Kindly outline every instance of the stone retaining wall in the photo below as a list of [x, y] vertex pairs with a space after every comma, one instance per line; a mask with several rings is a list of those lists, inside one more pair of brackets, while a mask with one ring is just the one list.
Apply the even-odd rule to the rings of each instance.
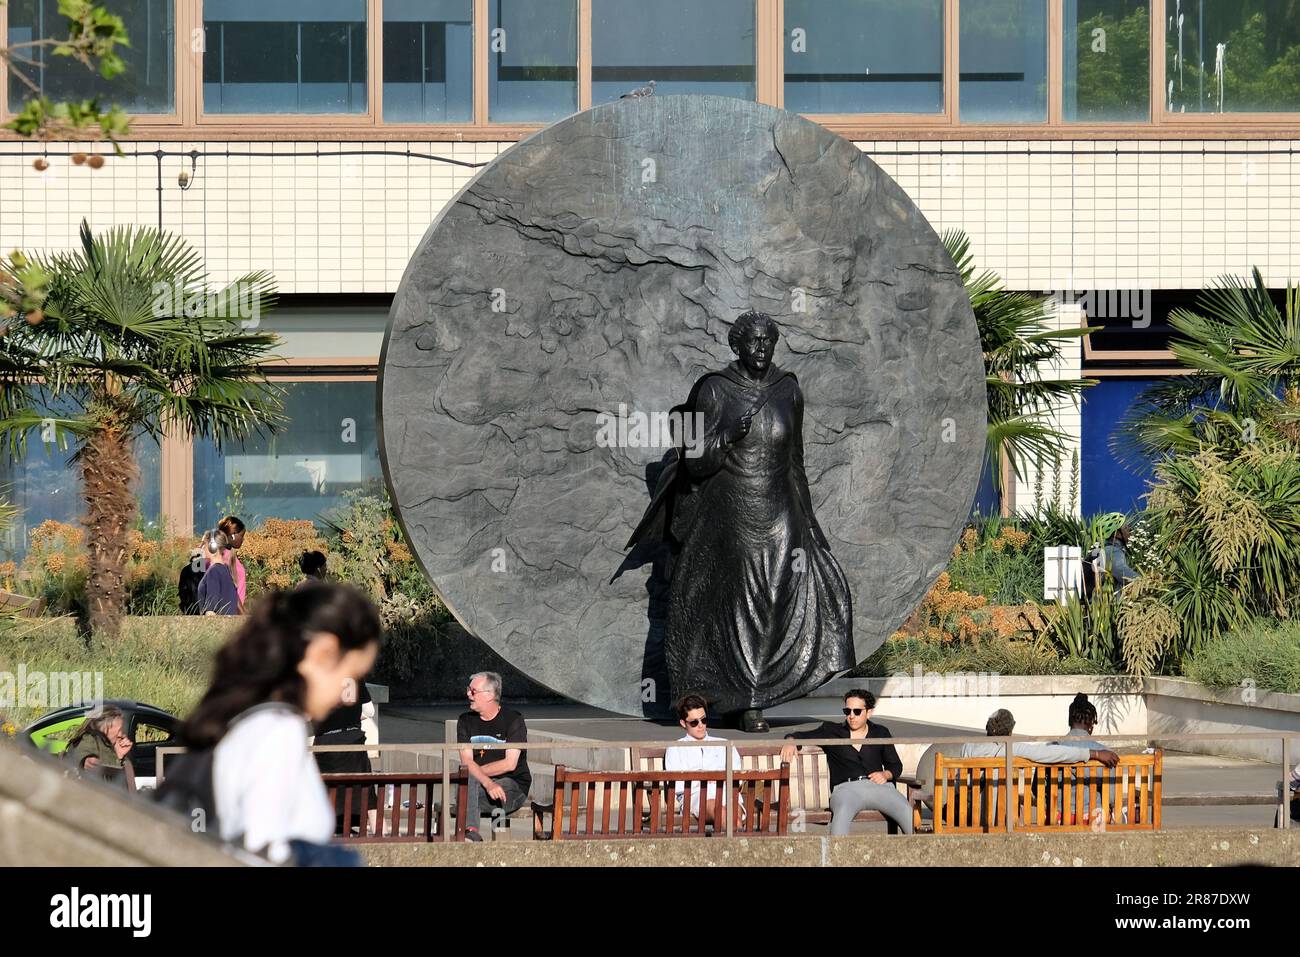
[[883, 835], [840, 837], [803, 836], [784, 838], [686, 838], [655, 840], [534, 842], [503, 841], [478, 845], [446, 844], [366, 845], [360, 847], [370, 866], [528, 866], [532, 867], [607, 866], [703, 867], [726, 866], [850, 866], [855, 867], [940, 866], [1126, 867], [1131, 866], [1300, 866], [1300, 831], [1219, 829], [1120, 834], [920, 835], [908, 838]]

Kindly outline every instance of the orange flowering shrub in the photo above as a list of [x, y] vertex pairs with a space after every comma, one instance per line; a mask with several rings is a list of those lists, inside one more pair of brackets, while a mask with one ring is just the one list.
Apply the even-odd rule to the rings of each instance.
[[1002, 552], [1007, 549], [1018, 551], [1027, 547], [1031, 537], [1028, 533], [1010, 526], [1005, 526], [1000, 531], [999, 535], [991, 542], [990, 546], [994, 552]]
[[999, 606], [989, 604], [988, 598], [952, 588], [948, 573], [944, 572], [900, 630], [891, 637], [895, 640], [919, 639], [942, 643], [972, 643], [994, 638], [1003, 640], [1031, 636], [1041, 627], [1042, 614], [1037, 604]]
[[258, 528], [248, 530], [238, 556], [246, 571], [249, 595], [273, 588], [288, 588], [302, 580], [299, 561], [303, 551], [319, 551], [328, 555], [329, 547], [310, 520], [290, 520], [269, 518]]
[[45, 599], [53, 612], [65, 613], [75, 610], [84, 604], [85, 585], [89, 566], [88, 556], [85, 549], [85, 532], [80, 527], [47, 519], [30, 531], [29, 549], [21, 564], [21, 572], [18, 576], [23, 591]]
[[[248, 529], [238, 555], [247, 575], [247, 594], [251, 598], [269, 589], [293, 587], [304, 579], [298, 563], [304, 551], [319, 551], [327, 556], [329, 574], [333, 579], [348, 581], [368, 592], [381, 607], [386, 623], [415, 620], [426, 615], [442, 616], [445, 612], [418, 568], [385, 499], [355, 496], [339, 517], [339, 523], [327, 522], [328, 538], [309, 520], [266, 519], [259, 527]], [[88, 559], [84, 531], [80, 526], [50, 520], [31, 530], [29, 551], [19, 567], [12, 562], [0, 563], [0, 585], [45, 599], [52, 614], [79, 613], [84, 607]], [[200, 546], [199, 536], [162, 537], [133, 529], [126, 535], [128, 610], [133, 615], [179, 614], [178, 580], [193, 551]]]

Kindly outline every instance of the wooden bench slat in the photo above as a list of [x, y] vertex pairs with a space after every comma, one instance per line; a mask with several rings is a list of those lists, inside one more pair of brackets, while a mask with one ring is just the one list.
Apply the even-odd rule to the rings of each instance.
[[1124, 755], [1114, 771], [1095, 761], [1064, 765], [1041, 765], [1023, 758], [1013, 758], [1012, 775], [1007, 778], [1004, 758], [935, 758], [934, 832], [984, 832], [1004, 829], [1011, 813], [1013, 829], [1032, 831], [1086, 831], [1092, 829], [1094, 820], [1108, 821], [1112, 801], [1125, 812], [1122, 820], [1109, 825], [1118, 830], [1150, 830], [1160, 827], [1162, 796], [1162, 754]]

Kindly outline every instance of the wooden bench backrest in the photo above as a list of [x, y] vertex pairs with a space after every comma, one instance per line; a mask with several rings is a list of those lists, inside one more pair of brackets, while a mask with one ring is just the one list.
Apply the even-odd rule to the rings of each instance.
[[[721, 772], [684, 772], [646, 771], [615, 772], [575, 770], [556, 765], [552, 829], [552, 838], [675, 836], [706, 832], [704, 814], [693, 823], [687, 806], [679, 812], [673, 796], [676, 782], [684, 782], [689, 796], [691, 783], [699, 782], [701, 802], [707, 798], [707, 782], [715, 783], [712, 805], [715, 821], [723, 821], [724, 786]], [[734, 772], [733, 777], [733, 833], [737, 835], [787, 834], [789, 818], [789, 767], [783, 766], [775, 770]], [[743, 806], [745, 815], [734, 814]], [[648, 821], [642, 821], [648, 809]]]
[[[803, 746], [796, 754], [790, 770], [790, 808], [818, 811], [829, 808], [829, 779], [827, 766], [823, 750], [815, 746]], [[747, 771], [772, 771], [780, 768], [780, 746], [748, 746], [737, 744], [736, 749], [740, 755], [743, 769]], [[666, 749], [662, 747], [631, 748], [631, 767], [637, 771], [662, 771]]]
[[[330, 805], [335, 808], [336, 828], [333, 840], [338, 843], [359, 842], [427, 842], [433, 840], [435, 826], [435, 796], [441, 788], [442, 773], [414, 772], [394, 773], [322, 773]], [[359, 815], [359, 835], [351, 835], [350, 821], [354, 815]], [[378, 810], [375, 832], [371, 830], [367, 813], [372, 810]], [[389, 786], [394, 790], [390, 799], [387, 793]], [[337, 818], [342, 813], [341, 831]], [[371, 788], [377, 789], [372, 801]]]
[[[1161, 827], [1162, 752], [1124, 756], [1113, 770], [1095, 761], [1066, 765], [1048, 765], [1014, 757], [1010, 784], [1014, 831], [1104, 831], [1157, 830]], [[934, 791], [934, 833], [987, 832], [1005, 830], [1007, 807], [1005, 758], [952, 758], [936, 755]]]

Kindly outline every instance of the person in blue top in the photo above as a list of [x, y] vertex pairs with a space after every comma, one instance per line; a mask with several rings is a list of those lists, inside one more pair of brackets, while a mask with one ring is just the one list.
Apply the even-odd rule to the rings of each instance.
[[230, 540], [226, 533], [219, 530], [213, 530], [205, 536], [204, 547], [210, 562], [198, 588], [198, 608], [202, 615], [239, 615], [239, 599], [238, 592], [230, 566], [234, 557]]

